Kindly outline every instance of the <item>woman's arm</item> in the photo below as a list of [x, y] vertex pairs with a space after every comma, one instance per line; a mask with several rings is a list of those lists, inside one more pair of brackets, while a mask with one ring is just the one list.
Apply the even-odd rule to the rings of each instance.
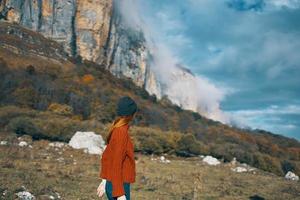
[[123, 161], [126, 155], [126, 147], [128, 139], [128, 135], [127, 128], [123, 126], [122, 127], [116, 128], [113, 133], [112, 136], [111, 141], [111, 145], [113, 153], [112, 152], [113, 156], [112, 171], [112, 184], [113, 188], [112, 195], [114, 197], [118, 197], [126, 194], [125, 193], [123, 186], [122, 173], [122, 169]]

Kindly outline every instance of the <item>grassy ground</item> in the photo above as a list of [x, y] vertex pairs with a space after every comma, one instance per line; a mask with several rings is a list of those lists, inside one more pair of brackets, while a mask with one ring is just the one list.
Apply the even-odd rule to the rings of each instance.
[[[231, 172], [231, 164], [222, 164], [218, 166], [209, 166], [201, 162], [199, 157], [189, 158], [171, 157], [165, 156], [172, 162], [168, 163], [163, 163], [158, 160], [151, 160], [151, 156], [136, 154], [137, 170], [136, 182], [131, 187], [132, 200], [156, 200], [211, 199], [222, 199], [226, 200], [243, 199], [254, 199], [260, 197], [267, 199], [300, 199], [300, 183], [285, 180], [284, 178], [258, 170], [251, 172], [241, 173]], [[49, 194], [56, 198], [61, 197], [61, 199], [72, 200], [78, 199], [83, 200], [99, 199], [96, 195], [96, 190], [100, 180], [98, 179], [100, 156], [87, 154], [82, 150], [75, 150], [67, 145], [61, 148], [49, 146], [49, 141], [45, 140], [34, 141], [32, 142], [30, 137], [26, 136], [19, 140], [15, 134], [2, 132], [0, 135], [0, 141], [8, 141], [8, 145], [0, 145], [0, 199], [15, 199], [15, 193], [19, 191], [24, 187], [39, 199], [50, 199]], [[23, 147], [18, 146], [18, 142], [26, 140], [32, 147], [27, 146]]]

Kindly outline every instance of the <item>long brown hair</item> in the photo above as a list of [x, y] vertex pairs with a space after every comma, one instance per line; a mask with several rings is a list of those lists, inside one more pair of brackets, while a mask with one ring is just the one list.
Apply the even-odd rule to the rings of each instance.
[[124, 116], [120, 116], [115, 119], [111, 125], [109, 129], [109, 131], [108, 135], [106, 139], [106, 143], [108, 144], [111, 138], [112, 133], [114, 128], [120, 127], [127, 124], [133, 119], [134, 115], [133, 113], [132, 115]]

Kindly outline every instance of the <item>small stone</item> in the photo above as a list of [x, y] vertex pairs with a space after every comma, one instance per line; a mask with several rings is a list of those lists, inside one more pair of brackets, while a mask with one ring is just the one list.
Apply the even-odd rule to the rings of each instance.
[[231, 168], [232, 171], [240, 173], [249, 171], [245, 168], [243, 167], [237, 167], [235, 168]]
[[48, 144], [48, 145], [52, 147], [56, 147], [61, 148], [65, 146], [66, 144], [62, 142], [52, 142]]
[[286, 173], [288, 174], [285, 175], [285, 177], [287, 180], [298, 181], [299, 180], [299, 176], [298, 176], [294, 173], [290, 171]]
[[217, 159], [211, 156], [205, 156], [203, 160], [203, 162], [207, 163], [209, 165], [213, 165], [213, 166], [221, 164], [219, 163], [221, 162]]
[[28, 143], [24, 141], [20, 141], [18, 145], [22, 147], [24, 147], [28, 145]]
[[26, 191], [22, 191], [15, 194], [18, 196], [19, 200], [35, 200], [36, 199], [30, 192]]

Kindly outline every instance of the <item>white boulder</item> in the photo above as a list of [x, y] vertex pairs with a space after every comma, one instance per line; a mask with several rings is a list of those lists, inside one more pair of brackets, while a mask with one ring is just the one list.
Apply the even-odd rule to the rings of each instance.
[[98, 135], [93, 132], [81, 132], [77, 131], [73, 136], [69, 142], [69, 144], [72, 148], [79, 149], [85, 149], [85, 152], [91, 154], [102, 154], [105, 148], [105, 143], [101, 135]]
[[18, 145], [21, 147], [24, 147], [28, 145], [29, 144], [25, 141], [20, 141]]
[[232, 164], [230, 165], [236, 165], [237, 164], [237, 160], [235, 156], [230, 163]]
[[0, 145], [7, 145], [9, 143], [6, 141], [2, 141], [1, 140]]
[[160, 156], [160, 162], [165, 163], [170, 163], [170, 160], [166, 159], [165, 156]]
[[35, 200], [36, 199], [30, 192], [26, 191], [22, 191], [17, 193], [16, 194], [20, 200]]
[[299, 180], [299, 176], [298, 176], [292, 172], [291, 171], [287, 172], [287, 174], [285, 176], [286, 179], [289, 180], [298, 181]]
[[245, 172], [249, 171], [248, 170], [247, 168], [243, 167], [237, 167], [235, 168], [231, 168], [232, 171], [240, 173]]
[[220, 164], [220, 161], [217, 159], [211, 156], [205, 156], [202, 161], [208, 164], [208, 165], [212, 165], [215, 166]]

